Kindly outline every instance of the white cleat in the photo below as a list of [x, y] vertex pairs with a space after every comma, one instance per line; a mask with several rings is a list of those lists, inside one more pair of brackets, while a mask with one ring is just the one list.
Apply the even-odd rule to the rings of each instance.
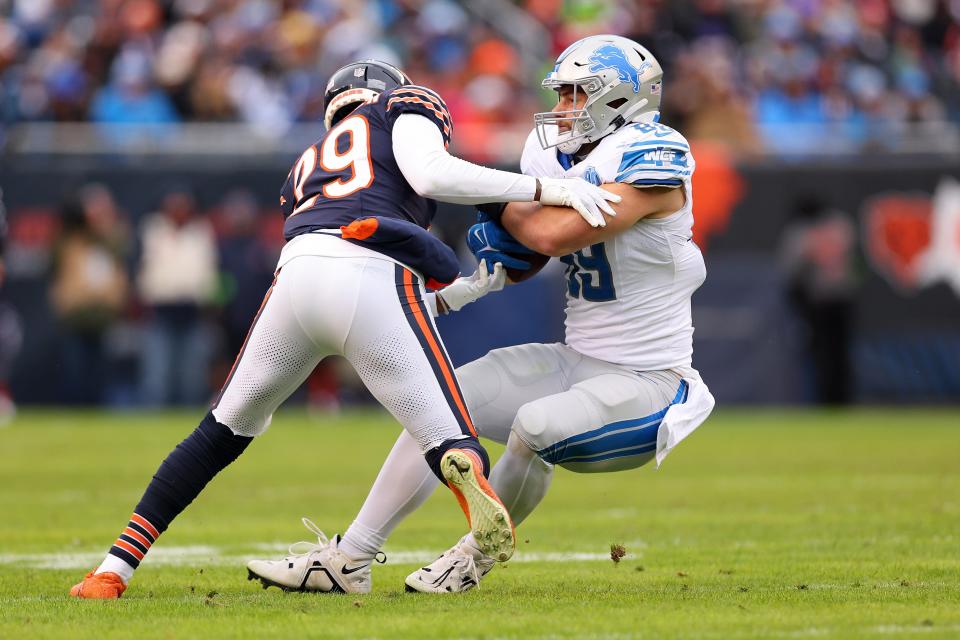
[[406, 591], [428, 593], [447, 593], [464, 592], [479, 586], [479, 581], [492, 570], [496, 563], [495, 559], [484, 554], [467, 542], [465, 537], [456, 545], [447, 551], [431, 564], [421, 568], [408, 575], [405, 581]]
[[289, 550], [291, 555], [281, 560], [253, 560], [248, 563], [248, 580], [258, 579], [265, 589], [274, 585], [284, 591], [309, 592], [350, 593], [365, 594], [371, 591], [371, 561], [353, 561], [338, 549], [339, 534], [330, 541], [312, 521], [304, 517], [301, 522], [318, 537], [318, 544], [303, 541], [292, 544]]
[[480, 460], [471, 450], [451, 449], [442, 456], [440, 467], [442, 473], [464, 512], [477, 544], [482, 552], [500, 562], [505, 562], [513, 555], [515, 548], [515, 534], [513, 524], [508, 512], [483, 474]]

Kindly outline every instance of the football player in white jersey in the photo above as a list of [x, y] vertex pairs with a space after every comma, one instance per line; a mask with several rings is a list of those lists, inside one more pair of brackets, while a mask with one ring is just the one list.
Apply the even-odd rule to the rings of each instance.
[[[701, 250], [692, 242], [692, 176], [695, 166], [688, 143], [679, 132], [659, 123], [662, 69], [650, 52], [633, 41], [617, 36], [591, 36], [564, 50], [543, 85], [557, 91], [558, 103], [553, 111], [537, 114], [520, 163], [524, 174], [584, 178], [623, 198], [604, 227], [591, 227], [571, 208], [507, 203], [496, 218], [472, 227], [468, 237], [477, 258], [522, 268], [515, 251], [524, 248], [561, 259], [567, 266], [566, 343], [529, 344], [495, 350], [457, 370], [467, 406], [480, 435], [508, 445], [489, 478], [518, 526], [545, 497], [556, 464], [577, 472], [609, 472], [636, 468], [655, 458], [659, 464], [669, 451], [707, 418], [715, 402], [692, 364], [691, 296], [706, 278]], [[395, 526], [429, 497], [437, 483], [420, 456], [415, 441], [405, 432], [395, 445], [358, 516], [338, 544], [341, 551], [359, 561], [374, 558]], [[495, 565], [469, 533], [435, 561], [406, 578], [408, 591], [455, 592], [471, 589]], [[286, 561], [251, 561], [249, 575], [280, 586], [295, 582]]]

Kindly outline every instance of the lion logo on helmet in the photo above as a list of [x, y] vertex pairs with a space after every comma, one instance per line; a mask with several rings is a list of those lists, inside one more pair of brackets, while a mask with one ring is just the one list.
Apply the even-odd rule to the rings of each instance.
[[641, 87], [640, 76], [649, 63], [638, 69], [629, 62], [625, 53], [622, 49], [612, 44], [606, 44], [597, 48], [589, 58], [591, 73], [605, 69], [612, 69], [617, 71], [618, 77], [622, 82], [632, 82], [634, 93], [639, 93]]

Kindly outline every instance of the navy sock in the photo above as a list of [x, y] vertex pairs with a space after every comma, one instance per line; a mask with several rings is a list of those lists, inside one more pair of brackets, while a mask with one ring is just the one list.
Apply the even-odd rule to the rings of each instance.
[[135, 568], [156, 539], [170, 524], [199, 494], [214, 476], [231, 463], [245, 450], [253, 438], [234, 435], [228, 427], [217, 422], [210, 411], [204, 418], [199, 426], [170, 453], [160, 466], [135, 509], [134, 515], [124, 532], [111, 549], [110, 554], [119, 557]]
[[443, 456], [449, 449], [457, 449], [470, 450], [478, 455], [482, 463], [484, 477], [489, 477], [490, 469], [490, 462], [489, 457], [485, 449], [474, 436], [465, 438], [451, 439], [445, 441], [438, 446], [426, 452], [424, 456], [430, 468], [443, 484], [447, 484], [445, 479], [440, 469], [440, 463]]

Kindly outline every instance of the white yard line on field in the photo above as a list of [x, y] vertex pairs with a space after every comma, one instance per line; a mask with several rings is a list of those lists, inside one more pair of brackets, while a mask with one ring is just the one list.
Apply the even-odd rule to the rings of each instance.
[[[180, 566], [193, 564], [215, 566], [245, 565], [247, 561], [255, 558], [278, 559], [287, 554], [287, 546], [273, 543], [261, 543], [242, 547], [227, 548], [203, 545], [189, 546], [157, 547], [150, 551], [147, 561], [153, 566], [168, 565]], [[67, 553], [0, 553], [0, 565], [16, 565], [20, 567], [39, 569], [81, 569], [96, 566], [103, 559], [104, 550]], [[567, 552], [563, 553], [542, 553], [518, 551], [510, 562], [549, 563], [610, 561], [609, 553]], [[386, 550], [389, 562], [397, 564], [425, 564], [435, 559], [443, 550]], [[245, 553], [237, 553], [244, 549], [250, 549]]]

